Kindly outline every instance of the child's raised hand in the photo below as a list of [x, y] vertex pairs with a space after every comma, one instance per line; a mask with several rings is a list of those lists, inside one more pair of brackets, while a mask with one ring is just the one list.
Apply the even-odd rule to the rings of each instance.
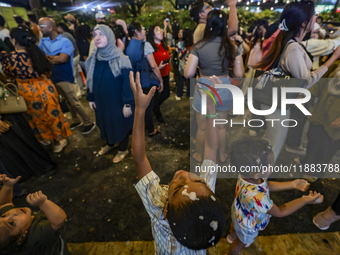
[[32, 194], [29, 194], [26, 198], [27, 203], [28, 203], [32, 206], [40, 207], [47, 199], [47, 196], [42, 193], [42, 191], [39, 191]]
[[318, 193], [315, 191], [310, 191], [308, 196], [304, 196], [302, 197], [306, 200], [306, 204], [319, 204], [323, 202], [324, 196], [319, 193]]
[[145, 111], [149, 104], [156, 91], [156, 87], [155, 86], [153, 87], [152, 88], [147, 95], [144, 94], [141, 86], [140, 79], [140, 74], [141, 73], [137, 72], [136, 77], [136, 83], [134, 80], [134, 73], [131, 71], [129, 76], [130, 80], [130, 85], [134, 95], [136, 107], [136, 109], [141, 109]]
[[13, 187], [21, 178], [21, 176], [16, 177], [18, 178], [12, 179], [14, 178], [10, 178], [5, 174], [0, 174], [0, 182], [5, 186], [9, 187]]
[[309, 189], [310, 183], [309, 183], [305, 180], [301, 179], [297, 179], [292, 182], [293, 184], [293, 188], [299, 190], [303, 192], [307, 191]]

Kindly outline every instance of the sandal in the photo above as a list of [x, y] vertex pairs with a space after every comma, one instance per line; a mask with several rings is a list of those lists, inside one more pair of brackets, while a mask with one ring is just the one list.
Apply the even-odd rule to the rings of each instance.
[[307, 180], [309, 183], [313, 183], [317, 181], [318, 179], [318, 177], [312, 176], [305, 174], [303, 175], [303, 179]]
[[190, 158], [194, 160], [194, 161], [198, 163], [202, 163], [203, 161], [204, 160], [199, 161], [194, 158], [193, 156], [195, 153], [194, 151], [190, 156]]
[[105, 154], [116, 147], [115, 145], [113, 146], [106, 145], [106, 146], [100, 148], [102, 149], [98, 152], [98, 156], [99, 154], [100, 156]]
[[[155, 131], [151, 134], [148, 134], [149, 137], [152, 137], [160, 133], [160, 130], [156, 129], [155, 130]], [[153, 133], [155, 132], [156, 130], [156, 133]]]
[[113, 163], [118, 163], [124, 159], [125, 157], [129, 152], [129, 150], [125, 150], [127, 151], [119, 152], [117, 153], [113, 160]]
[[227, 156], [225, 160], [223, 161], [220, 160], [222, 159], [219, 159], [221, 164], [225, 164], [228, 160], [229, 159], [229, 155], [225, 153]]

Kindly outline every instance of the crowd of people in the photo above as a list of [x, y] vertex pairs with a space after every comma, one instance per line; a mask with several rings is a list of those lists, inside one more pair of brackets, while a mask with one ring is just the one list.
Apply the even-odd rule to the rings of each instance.
[[[34, 176], [50, 176], [56, 172], [55, 165], [46, 150], [46, 146], [53, 145], [53, 153], [60, 153], [67, 145], [73, 130], [83, 125], [82, 134], [89, 135], [97, 126], [106, 145], [97, 152], [99, 157], [118, 147], [113, 163], [120, 163], [129, 153], [129, 141], [132, 133], [132, 153], [139, 181], [135, 187], [150, 218], [156, 254], [206, 254], [206, 249], [217, 244], [224, 234], [226, 222], [232, 222], [227, 240], [230, 244], [229, 255], [237, 254], [253, 243], [261, 230], [265, 229], [271, 217], [286, 217], [306, 205], [323, 203], [323, 195], [315, 191], [280, 206], [275, 205], [270, 198], [270, 192], [294, 189], [304, 192], [309, 189], [309, 182], [318, 181], [322, 173], [287, 182], [268, 181], [269, 173], [242, 173], [238, 177], [234, 199], [229, 218], [225, 218], [221, 204], [215, 191], [217, 173], [203, 172], [198, 176], [185, 171], [177, 171], [169, 185], [160, 185], [160, 178], [152, 169], [145, 151], [145, 128], [149, 138], [158, 135], [161, 131], [154, 126], [154, 118], [161, 123], [168, 121], [162, 115], [162, 105], [170, 96], [170, 73], [176, 85], [175, 100], [181, 100], [185, 92], [195, 113], [192, 119], [191, 140], [196, 149], [191, 159], [205, 167], [215, 167], [217, 163], [225, 164], [229, 163], [239, 169], [243, 166], [274, 165], [286, 142], [286, 151], [302, 156], [295, 160], [301, 164], [329, 164], [335, 154], [340, 148], [340, 90], [338, 82], [340, 73], [340, 38], [328, 33], [321, 17], [316, 16], [313, 1], [294, 1], [286, 4], [279, 20], [271, 24], [266, 20], [258, 20], [247, 32], [239, 27], [236, 8], [237, 0], [228, 0], [229, 14], [213, 8], [212, 3], [199, 0], [190, 6], [190, 16], [197, 26], [194, 31], [166, 18], [163, 24], [154, 24], [145, 29], [140, 22], [134, 21], [127, 25], [124, 20], [111, 19], [109, 25], [103, 12], [96, 14], [97, 25], [92, 29], [86, 24], [80, 24], [71, 13], [64, 17], [66, 22], [56, 23], [52, 18], [29, 16], [29, 23], [16, 15], [17, 26], [9, 31], [5, 27], [5, 19], [0, 15], [0, 58], [2, 69], [1, 81], [16, 84], [19, 95], [23, 97], [27, 106], [27, 113], [2, 114], [0, 121], [0, 180], [2, 187], [0, 194], [0, 254], [68, 254], [67, 246], [58, 231], [66, 220], [66, 213], [41, 192], [29, 194], [26, 199], [29, 204], [40, 208], [41, 212], [34, 215], [29, 207], [15, 208], [11, 199], [28, 194], [18, 183]], [[305, 88], [318, 100], [309, 119], [308, 142], [306, 149], [301, 146], [304, 127], [308, 119], [297, 107], [290, 107], [284, 116], [281, 108], [264, 117], [253, 115], [256, 119], [298, 119], [298, 125], [289, 128], [281, 125], [267, 125], [263, 138], [259, 138], [259, 128], [250, 128], [249, 136], [232, 143], [230, 155], [226, 153], [228, 142], [226, 125], [214, 125], [214, 119], [227, 119], [233, 104], [233, 97], [230, 89], [218, 89], [218, 96], [207, 98], [206, 114], [202, 114], [202, 95], [212, 94], [217, 84], [232, 84], [238, 86], [248, 70], [270, 71], [274, 66], [291, 77], [306, 80]], [[313, 222], [319, 229], [325, 230], [340, 217], [340, 193], [332, 206], [314, 217]], [[84, 95], [95, 115], [95, 123], [79, 99]], [[70, 124], [65, 117], [61, 97], [73, 117]], [[255, 109], [269, 110], [272, 106], [254, 101]], [[190, 78], [198, 78], [194, 89], [190, 84]], [[305, 107], [311, 107], [312, 99]], [[329, 78], [326, 83], [320, 78]], [[1, 96], [4, 89], [0, 86]]]

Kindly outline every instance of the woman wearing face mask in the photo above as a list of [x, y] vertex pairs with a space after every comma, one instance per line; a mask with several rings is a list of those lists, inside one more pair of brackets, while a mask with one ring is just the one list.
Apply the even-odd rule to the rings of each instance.
[[[340, 47], [338, 47], [329, 60], [317, 69], [312, 71], [313, 60], [312, 56], [306, 49], [301, 42], [307, 33], [311, 32], [314, 27], [315, 19], [314, 2], [310, 1], [298, 1], [287, 4], [281, 15], [279, 27], [281, 31], [276, 38], [269, 51], [256, 67], [265, 70], [270, 69], [282, 52], [282, 54], [277, 66], [282, 69], [285, 73], [290, 74], [292, 78], [307, 79], [307, 89], [316, 84], [327, 71], [331, 64], [335, 62], [340, 56]], [[276, 161], [287, 135], [288, 127], [284, 127], [280, 124], [281, 120], [286, 119], [290, 117], [290, 110], [287, 110], [286, 115], [282, 116], [281, 109], [277, 109], [274, 113], [266, 116], [266, 119], [279, 119], [273, 126], [268, 124], [266, 132], [263, 138], [269, 142], [272, 146]], [[271, 106], [261, 104], [261, 110], [268, 110]]]
[[[145, 31], [140, 23], [136, 22], [131, 22], [127, 28], [128, 32], [128, 37], [131, 38], [130, 40], [126, 39], [126, 43], [125, 48], [126, 49], [125, 53], [129, 58], [131, 62], [134, 73], [135, 75], [137, 71], [137, 64], [141, 61], [142, 47], [141, 49], [142, 44], [145, 39]], [[163, 82], [161, 74], [153, 54], [154, 50], [149, 42], [144, 42], [144, 54], [143, 58], [146, 59], [151, 69], [160, 81], [160, 86], [158, 91], [162, 92], [163, 86]], [[160, 133], [161, 130], [155, 129], [153, 122], [154, 96], [151, 100], [149, 105], [146, 110], [145, 117], [145, 126], [148, 132], [149, 138]], [[148, 84], [142, 83], [143, 94], [148, 94], [151, 88], [152, 88], [152, 84]]]
[[163, 82], [163, 90], [161, 93], [160, 91], [156, 92], [155, 97], [154, 109], [154, 113], [159, 122], [165, 122], [162, 115], [160, 109], [161, 104], [170, 96], [170, 92], [169, 75], [171, 68], [169, 60], [170, 60], [170, 55], [168, 51], [169, 49], [168, 45], [164, 42], [163, 30], [158, 26], [153, 25], [148, 27], [148, 31], [149, 31], [147, 40], [153, 47], [154, 51], [154, 57], [156, 62], [159, 67], [162, 76]]
[[117, 163], [124, 159], [128, 152], [128, 148], [129, 137], [133, 124], [133, 118], [132, 114], [134, 105], [134, 101], [133, 94], [130, 87], [129, 80], [129, 73], [131, 70], [131, 65], [130, 61], [116, 45], [115, 38], [111, 28], [105, 25], [97, 25], [94, 29], [93, 36], [96, 47], [92, 52], [85, 63], [88, 75], [86, 84], [88, 92], [87, 99], [91, 108], [96, 112], [96, 121], [101, 133], [101, 138], [107, 142], [107, 145], [100, 150], [98, 154], [102, 155], [115, 148], [114, 144], [119, 143], [118, 148], [118, 154], [114, 157], [113, 162]]

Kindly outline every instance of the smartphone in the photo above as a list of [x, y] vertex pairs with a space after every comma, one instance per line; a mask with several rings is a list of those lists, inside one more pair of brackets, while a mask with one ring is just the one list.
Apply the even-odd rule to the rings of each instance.
[[163, 63], [164, 64], [168, 64], [170, 61], [170, 59], [166, 59], [168, 60], [164, 60]]
[[166, 21], [169, 22], [169, 18], [166, 18]]

